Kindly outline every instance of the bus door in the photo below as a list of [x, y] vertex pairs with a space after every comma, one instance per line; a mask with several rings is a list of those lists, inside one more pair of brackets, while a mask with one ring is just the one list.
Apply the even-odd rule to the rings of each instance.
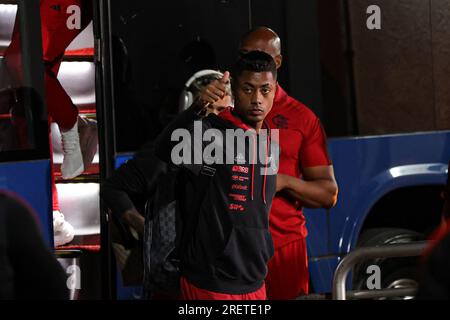
[[[0, 189], [16, 194], [28, 202], [37, 214], [43, 231], [43, 235], [49, 246], [53, 246], [53, 233], [51, 213], [51, 192], [50, 175], [51, 165], [49, 151], [49, 142], [47, 124], [47, 114], [43, 79], [44, 71], [44, 65], [35, 61], [42, 61], [42, 52], [39, 9], [39, 1], [31, 1], [19, 0], [17, 1], [0, 1], [0, 140]], [[15, 24], [16, 34], [20, 39], [14, 48], [9, 48]]]

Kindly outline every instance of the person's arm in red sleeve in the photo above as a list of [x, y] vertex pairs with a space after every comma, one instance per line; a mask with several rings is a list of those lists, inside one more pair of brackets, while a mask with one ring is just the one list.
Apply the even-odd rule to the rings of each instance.
[[288, 194], [296, 200], [300, 201], [300, 204], [309, 208], [325, 208], [329, 209], [335, 205], [337, 201], [338, 188], [335, 180], [332, 166], [320, 166], [316, 167], [304, 168], [304, 180], [283, 174], [277, 174], [277, 182], [278, 190], [282, 190]]
[[338, 187], [334, 176], [334, 172], [328, 152], [326, 144], [326, 136], [321, 125], [317, 117], [313, 122], [308, 134], [300, 151], [300, 164], [302, 168], [303, 179], [301, 179], [283, 174], [278, 174], [277, 179], [277, 191], [281, 190], [300, 202], [299, 205], [311, 208], [325, 208], [329, 209], [335, 205], [337, 201]]

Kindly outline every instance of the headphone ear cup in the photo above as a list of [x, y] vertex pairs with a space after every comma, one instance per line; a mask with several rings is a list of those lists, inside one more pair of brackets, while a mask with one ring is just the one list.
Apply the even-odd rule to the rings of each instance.
[[186, 92], [186, 102], [185, 109], [189, 108], [192, 105], [194, 101], [194, 97], [192, 93], [193, 92], [187, 91]]
[[189, 89], [193, 82], [202, 77], [209, 75], [216, 75], [220, 77], [224, 77], [222, 73], [218, 71], [207, 69], [196, 72], [185, 84], [185, 87], [182, 92], [180, 96], [179, 103], [179, 112], [181, 112], [185, 110], [191, 106], [194, 101], [194, 97], [192, 92]]

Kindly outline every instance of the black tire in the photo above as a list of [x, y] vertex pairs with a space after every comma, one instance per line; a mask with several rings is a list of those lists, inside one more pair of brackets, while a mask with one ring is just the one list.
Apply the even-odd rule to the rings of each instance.
[[[417, 285], [417, 265], [418, 257], [410, 257], [406, 258], [384, 258], [369, 260], [355, 266], [353, 270], [353, 290], [368, 290], [366, 283], [369, 276], [366, 272], [368, 266], [373, 265], [378, 265], [381, 273], [381, 288], [397, 288], [414, 285]], [[406, 243], [424, 240], [424, 235], [411, 230], [392, 228], [375, 228], [366, 230], [360, 237], [357, 247], [362, 247], [382, 245]]]

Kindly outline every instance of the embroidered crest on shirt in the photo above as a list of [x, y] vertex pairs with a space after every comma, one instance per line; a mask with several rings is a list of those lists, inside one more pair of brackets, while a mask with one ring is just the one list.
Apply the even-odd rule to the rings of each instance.
[[284, 117], [284, 116], [279, 114], [272, 118], [272, 121], [275, 126], [280, 129], [287, 129], [288, 127], [288, 118]]

